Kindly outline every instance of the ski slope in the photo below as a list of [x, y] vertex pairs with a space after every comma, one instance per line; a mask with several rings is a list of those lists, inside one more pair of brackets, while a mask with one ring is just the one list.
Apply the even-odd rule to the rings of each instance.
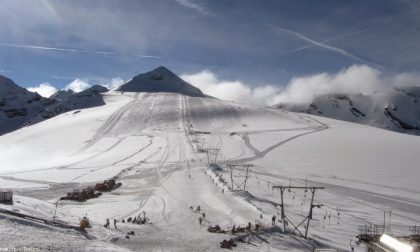
[[[350, 239], [356, 240], [358, 225], [383, 223], [383, 210], [393, 210], [391, 225], [395, 233], [408, 233], [408, 227], [420, 219], [419, 154], [420, 138], [362, 125], [314, 116], [271, 109], [255, 108], [207, 97], [192, 97], [174, 93], [142, 93], [111, 91], [103, 95], [105, 105], [66, 113], [0, 137], [0, 189], [12, 189], [18, 195], [14, 206], [0, 204], [0, 209], [6, 208], [52, 219], [57, 200], [68, 192], [116, 176], [123, 185], [118, 189], [82, 203], [69, 201], [60, 201], [57, 208], [57, 219], [74, 225], [86, 214], [93, 223], [87, 235], [38, 224], [19, 221], [0, 212], [0, 222], [7, 232], [0, 236], [0, 244], [10, 246], [38, 246], [73, 251], [112, 251], [167, 250], [176, 251], [219, 250], [220, 241], [232, 237], [246, 241], [238, 243], [237, 251], [309, 251], [313, 246], [348, 251]], [[316, 193], [315, 202], [325, 206], [315, 210], [309, 231], [310, 241], [299, 238], [297, 234], [285, 234], [280, 227], [271, 227], [271, 217], [279, 213], [280, 192], [271, 189], [273, 185], [312, 185], [326, 187]], [[298, 224], [308, 209], [308, 194], [296, 191], [285, 192], [286, 213], [293, 222]], [[232, 163], [253, 163], [245, 192], [231, 190], [230, 172], [225, 165]], [[227, 234], [215, 234], [207, 232], [207, 226], [218, 224], [229, 231], [233, 225], [245, 227], [248, 222], [264, 224], [264, 230], [238, 237]], [[105, 219], [119, 219], [136, 216], [144, 211], [150, 220], [150, 224], [137, 226], [129, 223], [118, 223], [119, 229], [104, 229]], [[220, 149], [217, 162], [221, 169], [208, 168], [208, 155], [198, 149]], [[201, 226], [198, 222], [199, 214], [189, 209], [199, 205], [207, 216]], [[236, 170], [237, 182], [244, 174], [244, 170]], [[128, 231], [136, 231], [128, 240], [124, 238]], [[46, 237], [57, 237], [55, 245], [51, 245], [51, 239]], [[16, 234], [26, 239], [15, 239]], [[364, 251], [361, 245], [355, 251]]]

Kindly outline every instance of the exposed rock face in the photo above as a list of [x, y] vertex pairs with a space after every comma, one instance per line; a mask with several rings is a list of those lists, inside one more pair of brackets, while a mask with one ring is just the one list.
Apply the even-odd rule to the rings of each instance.
[[183, 80], [166, 68], [161, 66], [149, 72], [142, 74], [136, 76], [130, 81], [118, 88], [119, 91], [128, 92], [162, 92], [177, 93], [185, 95], [199, 97], [203, 97], [204, 95], [201, 90], [195, 87], [188, 83]]
[[102, 93], [109, 92], [107, 88], [97, 85], [78, 93], [68, 90], [67, 91], [61, 90], [54, 94], [49, 98], [45, 98], [36, 93], [27, 90], [17, 85], [11, 80], [3, 76], [0, 76], [0, 135], [10, 132], [25, 126], [39, 122], [69, 111], [78, 109], [82, 109], [96, 106], [100, 106], [105, 104], [102, 97]]

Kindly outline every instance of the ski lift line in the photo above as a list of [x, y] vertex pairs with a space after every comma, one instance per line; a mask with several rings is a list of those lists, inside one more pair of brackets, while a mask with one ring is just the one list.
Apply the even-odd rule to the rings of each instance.
[[[347, 196], [332, 192], [327, 189], [323, 191], [326, 192], [330, 194], [334, 195], [341, 198], [345, 198], [349, 200], [350, 201], [372, 208], [378, 210], [382, 212], [384, 211], [384, 209], [362, 202], [358, 201]], [[393, 212], [393, 215], [413, 221], [420, 223], [420, 220], [419, 220]], [[295, 183], [304, 184], [301, 182], [297, 182]]]
[[[342, 214], [347, 215], [356, 219], [358, 219], [367, 223], [374, 225], [375, 224], [361, 217], [356, 216], [348, 213], [344, 210], [342, 209], [340, 209], [340, 213], [344, 213]], [[333, 210], [337, 210], [337, 208], [335, 208], [329, 205], [324, 202], [324, 206]]]
[[[373, 206], [369, 204], [358, 201], [346, 196], [335, 193], [328, 190], [325, 190], [323, 191], [329, 193], [338, 197], [343, 197], [351, 201], [365, 206], [370, 207], [377, 210], [384, 211], [381, 208]], [[373, 224], [373, 223], [360, 217], [355, 216], [350, 214], [346, 212], [342, 209], [340, 209], [342, 213], [349, 216], [363, 221], [368, 223]], [[419, 222], [420, 222], [420, 221], [397, 213], [393, 212], [393, 215], [407, 219], [412, 221]], [[258, 180], [265, 181], [265, 182], [273, 184], [271, 181], [267, 180], [255, 176], [251, 176]], [[330, 208], [333, 210], [337, 210], [337, 208], [334, 208], [330, 206], [325, 205], [325, 206]], [[295, 182], [299, 184], [304, 184], [304, 183], [296, 181]]]
[[[324, 206], [326, 206], [326, 207], [331, 209], [337, 211], [337, 209], [340, 209], [340, 212], [344, 214], [345, 215], [347, 215], [354, 218], [365, 222], [371, 224], [375, 224], [371, 222], [361, 217], [360, 217], [350, 214], [341, 208], [339, 208], [335, 207], [335, 208], [327, 204], [325, 203], [327, 202], [323, 202]], [[302, 184], [304, 183], [297, 182], [297, 183]], [[315, 202], [319, 203], [320, 202], [315, 201]], [[329, 193], [333, 194], [333, 193], [329, 192]], [[333, 195], [337, 196], [339, 195], [335, 195], [335, 194]]]
[[[343, 197], [349, 200], [350, 201], [372, 208], [378, 210], [382, 212], [385, 210], [383, 209], [378, 207], [362, 202], [358, 201], [346, 196], [339, 194], [331, 192], [326, 190], [326, 192], [334, 195], [338, 197]], [[398, 214], [393, 211], [393, 215], [403, 218], [407, 219], [408, 220], [418, 222], [420, 223], [420, 221], [416, 219], [406, 216], [399, 214]]]

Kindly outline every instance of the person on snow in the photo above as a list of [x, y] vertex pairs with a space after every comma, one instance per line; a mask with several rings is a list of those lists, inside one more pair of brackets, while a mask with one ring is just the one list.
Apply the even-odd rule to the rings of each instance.
[[205, 213], [203, 211], [202, 216], [204, 220], [205, 218]]
[[203, 218], [200, 216], [199, 219], [199, 223], [201, 226]]
[[105, 223], [104, 227], [109, 228], [110, 223], [108, 217], [106, 220], [106, 225]]
[[246, 229], [249, 231], [251, 230], [251, 222], [248, 222], [248, 225]]
[[275, 223], [276, 217], [274, 214], [272, 217], [272, 226], [273, 226], [277, 225]]
[[117, 229], [117, 221], [118, 220], [114, 219], [114, 228]]
[[202, 211], [201, 210], [200, 206], [197, 206], [196, 211], [198, 212]]

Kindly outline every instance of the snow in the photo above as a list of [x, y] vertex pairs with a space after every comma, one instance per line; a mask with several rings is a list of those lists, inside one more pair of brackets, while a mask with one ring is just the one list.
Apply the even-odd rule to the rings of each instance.
[[149, 72], [135, 76], [133, 79], [119, 87], [117, 90], [125, 92], [167, 92], [178, 93], [190, 96], [196, 96], [200, 97], [204, 96], [202, 92], [197, 88], [186, 82], [177, 76], [165, 67], [161, 66]]
[[[368, 223], [383, 224], [383, 210], [392, 208], [392, 229], [397, 234], [408, 233], [408, 226], [420, 219], [418, 152], [420, 145], [419, 137], [322, 117], [273, 109], [259, 109], [207, 97], [188, 96], [177, 93], [127, 92], [111, 91], [103, 95], [104, 106], [81, 109], [79, 113], [68, 112], [0, 137], [0, 188], [12, 188], [16, 199], [14, 205], [0, 205], [0, 209], [10, 209], [50, 219], [58, 199], [74, 189], [80, 189], [115, 176], [122, 183], [122, 187], [85, 202], [60, 201], [56, 212], [60, 220], [75, 225], [86, 214], [93, 224], [86, 236], [78, 232], [17, 219], [0, 213], [0, 222], [7, 235], [0, 235], [1, 246], [33, 246], [71, 251], [105, 251], [169, 250], [174, 251], [219, 250], [220, 241], [234, 237], [238, 244], [236, 251], [308, 251], [312, 246], [350, 251], [349, 240], [355, 241], [359, 226]], [[271, 217], [278, 214], [280, 198], [278, 190], [272, 190], [271, 185], [313, 185], [326, 187], [316, 192], [315, 202], [325, 206], [314, 209], [314, 219], [310, 223], [309, 237], [316, 240], [306, 240], [282, 231], [282, 222], [271, 228]], [[308, 209], [308, 192], [294, 191], [296, 197], [292, 200], [293, 192], [285, 192], [286, 213], [293, 223], [299, 223]], [[252, 164], [246, 192], [232, 191], [228, 163]], [[217, 224], [229, 231], [233, 225], [245, 227], [248, 223], [263, 223], [264, 230], [238, 235], [208, 233], [207, 226]], [[198, 141], [204, 142], [202, 148], [219, 148], [218, 169], [207, 167], [208, 155], [197, 151]], [[145, 225], [123, 224], [120, 219], [142, 215], [144, 211], [151, 222]], [[117, 229], [103, 228], [106, 218], [119, 220]], [[199, 213], [189, 210], [199, 205], [206, 216], [202, 226], [198, 223]], [[125, 240], [128, 231], [134, 231], [135, 235]], [[235, 175], [244, 175], [244, 170], [235, 170]], [[364, 246], [356, 246], [356, 251], [363, 251]], [[53, 237], [54, 245], [45, 237]]]
[[21, 127], [27, 123], [41, 111], [47, 105], [49, 100], [40, 96], [36, 93], [30, 92], [27, 90], [16, 85], [12, 80], [0, 75], [0, 135], [10, 132]]
[[290, 103], [277, 105], [277, 107], [291, 111], [307, 113], [337, 119], [365, 124], [400, 132], [419, 135], [420, 131], [420, 87], [397, 87], [386, 91], [369, 95], [349, 93], [350, 94], [329, 94], [317, 96], [311, 104], [296, 104]]
[[79, 113], [78, 109], [82, 109], [104, 105], [103, 97], [108, 89], [102, 86], [96, 85], [77, 93], [70, 90], [65, 91], [61, 90], [56, 93], [49, 98], [45, 98], [36, 93], [31, 92], [17, 85], [11, 80], [0, 75], [0, 135], [13, 131], [18, 129], [53, 117], [66, 112], [73, 111], [73, 113]]

